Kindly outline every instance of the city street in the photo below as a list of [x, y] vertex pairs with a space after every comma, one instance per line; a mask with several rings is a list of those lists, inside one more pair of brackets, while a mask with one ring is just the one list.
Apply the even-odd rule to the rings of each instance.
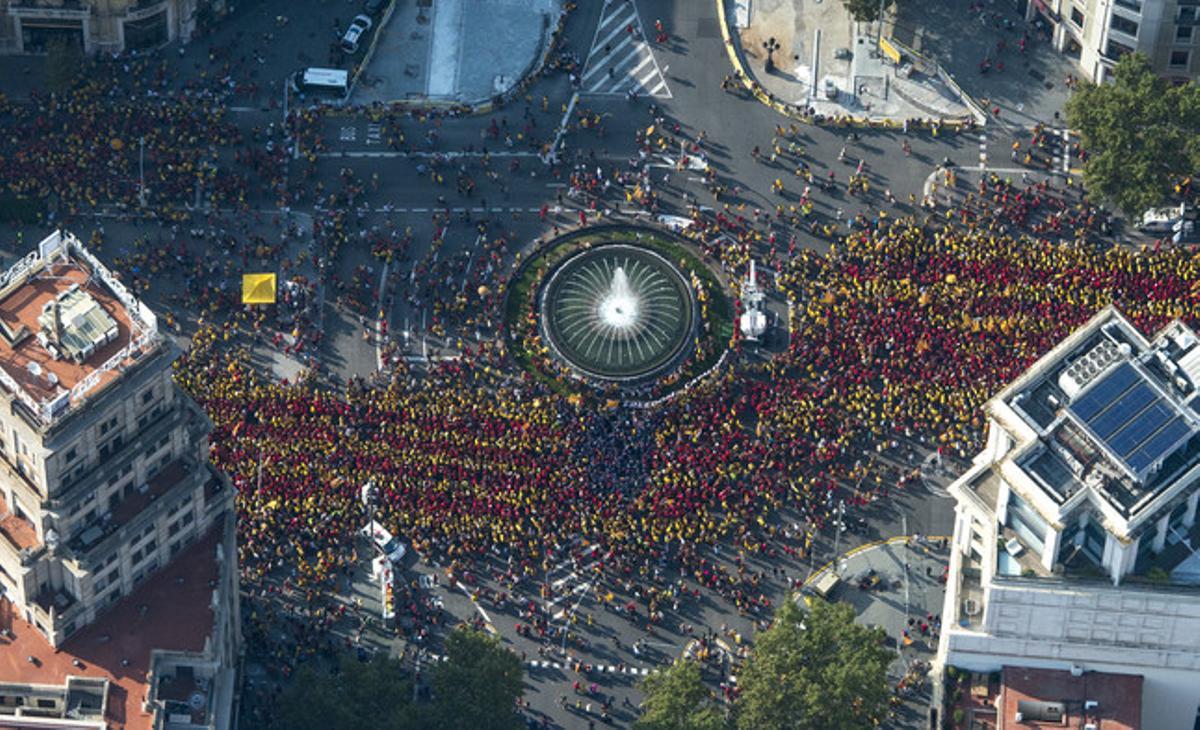
[[[715, 1], [631, 0], [580, 3], [569, 13], [550, 62], [506, 103], [472, 115], [382, 97], [406, 71], [394, 63], [389, 83], [371, 87], [371, 107], [312, 109], [294, 99], [285, 127], [281, 92], [285, 78], [303, 65], [324, 63], [330, 25], [344, 25], [357, 5], [270, 1], [240, 9], [213, 35], [133, 61], [146, 77], [162, 64], [165, 95], [189, 82], [220, 96], [214, 113], [229, 129], [229, 142], [197, 141], [196, 164], [212, 167], [180, 201], [171, 201], [159, 181], [176, 167], [163, 154], [133, 163], [134, 138], [121, 141], [127, 189], [151, 190], [147, 209], [104, 201], [33, 224], [5, 224], [3, 256], [10, 263], [52, 225], [69, 225], [84, 241], [95, 230], [100, 255], [169, 320], [179, 341], [211, 324], [277, 382], [309, 377], [342, 393], [353, 384], [411, 381], [447, 362], [469, 359], [501, 342], [501, 295], [512, 271], [542, 240], [599, 221], [653, 221], [664, 215], [720, 222], [714, 230], [755, 229], [747, 253], [766, 269], [804, 249], [829, 254], [840, 236], [907, 216], [933, 218], [932, 203], [959, 202], [989, 172], [1060, 184], [1078, 169], [1061, 123], [1029, 116], [1033, 109], [1053, 114], [1044, 97], [1022, 117], [960, 131], [807, 124], [782, 114], [735, 84]], [[798, 511], [790, 498], [760, 527], [771, 537], [758, 542], [734, 534], [695, 543], [663, 537], [655, 560], [629, 561], [587, 541], [548, 545], [522, 573], [507, 548], [494, 547], [480, 565], [448, 555], [410, 553], [397, 577], [398, 592], [427, 623], [384, 624], [366, 559], [337, 584], [339, 615], [327, 645], [393, 652], [417, 668], [440, 659], [442, 632], [423, 629], [473, 621], [499, 636], [526, 663], [528, 715], [553, 727], [588, 728], [610, 706], [612, 726], [628, 727], [636, 716], [640, 677], [686, 653], [695, 639], [712, 631], [751, 644], [773, 609], [821, 571], [863, 545], [878, 560], [906, 536], [949, 537], [955, 516], [944, 486], [968, 464], [947, 447], [945, 471], [928, 467], [943, 445], [923, 432], [900, 439], [860, 426], [870, 449], [850, 456], [858, 481], [831, 477], [820, 511], [855, 516], [839, 524]], [[250, 718], [277, 681], [265, 654], [287, 631], [253, 625], [243, 718]], [[279, 271], [289, 297], [272, 320], [248, 314], [236, 303], [243, 272]], [[922, 552], [911, 605], [880, 624], [940, 610], [936, 573], [946, 554]], [[274, 571], [248, 591], [247, 604], [298, 616], [304, 595], [286, 588], [287, 571]], [[621, 444], [638, 432], [619, 411], [597, 417]], [[1051, 137], [1038, 159], [1023, 160], [1039, 121]], [[899, 651], [894, 681], [929, 652]], [[840, 595], [868, 615], [873, 601], [846, 588]], [[718, 255], [706, 261], [730, 280], [743, 276]], [[908, 708], [896, 727], [919, 727], [919, 711]], [[800, 504], [808, 495], [792, 483], [777, 490]], [[447, 87], [445, 69], [436, 69], [425, 89]], [[255, 39], [263, 54], [230, 64]], [[964, 171], [961, 182], [937, 188], [950, 168]], [[848, 572], [876, 569], [863, 551]], [[754, 378], [772, 387], [768, 357]], [[681, 553], [706, 570], [680, 571]], [[26, 105], [28, 89], [12, 89], [13, 104]], [[1004, 104], [1015, 105], [1018, 91], [1005, 87]], [[31, 62], [4, 60], [17, 73]], [[727, 664], [710, 679], [726, 681]], [[651, 189], [655, 205], [638, 202]]]

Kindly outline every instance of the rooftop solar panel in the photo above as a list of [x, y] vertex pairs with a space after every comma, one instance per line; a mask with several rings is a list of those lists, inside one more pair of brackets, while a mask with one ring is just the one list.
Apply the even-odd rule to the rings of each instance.
[[1151, 387], [1144, 383], [1137, 383], [1087, 423], [1100, 438], [1107, 440], [1136, 418], [1144, 411], [1158, 403], [1158, 396]]
[[1095, 384], [1070, 405], [1071, 410], [1083, 421], [1088, 422], [1107, 406], [1112, 403], [1130, 388], [1141, 380], [1141, 375], [1127, 362], [1119, 365], [1109, 374]]
[[1141, 472], [1150, 467], [1153, 463], [1166, 456], [1172, 448], [1190, 433], [1190, 429], [1183, 419], [1176, 417], [1146, 441], [1134, 452], [1125, 459], [1136, 472]]
[[1103, 440], [1113, 451], [1124, 458], [1134, 452], [1139, 446], [1167, 424], [1175, 417], [1174, 411], [1164, 402], [1158, 401], [1140, 413], [1125, 415], [1126, 421], [1120, 429]]
[[1123, 362], [1089, 388], [1069, 406], [1074, 415], [1086, 424], [1094, 436], [1135, 474], [1141, 475], [1152, 465], [1165, 457], [1193, 431], [1170, 401], [1162, 397], [1137, 368], [1128, 362]]

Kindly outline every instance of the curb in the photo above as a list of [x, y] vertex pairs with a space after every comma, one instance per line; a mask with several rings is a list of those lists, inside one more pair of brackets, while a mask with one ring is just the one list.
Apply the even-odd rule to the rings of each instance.
[[[828, 117], [821, 115], [809, 116], [793, 105], [779, 100], [754, 79], [753, 75], [741, 58], [740, 43], [736, 43], [730, 31], [725, 0], [715, 0], [722, 39], [735, 73], [735, 79], [762, 104], [791, 119], [816, 126], [871, 129], [904, 129], [904, 120], [897, 121], [889, 117], [876, 118], [847, 115]], [[937, 130], [944, 129], [957, 132], [974, 126], [974, 120], [968, 122], [956, 119], [947, 120], [939, 118], [935, 120], [919, 118], [908, 128], [926, 129]]]
[[[911, 536], [907, 535], [900, 535], [894, 537], [863, 544], [847, 552], [842, 556], [828, 562], [813, 572], [800, 586], [795, 593], [813, 583], [832, 567], [839, 560], [847, 559], [860, 553], [885, 545], [908, 541]], [[928, 536], [925, 540], [932, 541], [942, 540], [948, 543], [952, 540], [952, 536]]]
[[[492, 112], [528, 91], [533, 82], [540, 78], [549, 60], [560, 43], [567, 19], [575, 8], [575, 2], [564, 2], [556, 20], [550, 22], [552, 29], [547, 40], [545, 30], [539, 37], [539, 53], [528, 64], [520, 79], [506, 91], [476, 103], [425, 99], [401, 99], [353, 107], [343, 106], [334, 108], [332, 115], [353, 116], [376, 105], [397, 110], [413, 110], [440, 111], [456, 117], [463, 117], [487, 114]], [[347, 95], [347, 100], [359, 76], [373, 55], [379, 34], [377, 32], [354, 77]], [[380, 31], [386, 22], [386, 18], [380, 25]], [[397, 0], [394, 0], [390, 8], [394, 8]]]

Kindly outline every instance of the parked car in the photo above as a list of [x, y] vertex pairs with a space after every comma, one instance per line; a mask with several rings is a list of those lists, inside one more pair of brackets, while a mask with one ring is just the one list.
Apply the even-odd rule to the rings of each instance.
[[341, 47], [344, 52], [348, 54], [355, 54], [358, 50], [360, 41], [363, 35], [372, 28], [373, 22], [369, 16], [360, 14], [356, 16], [351, 22], [344, 35], [341, 42]]
[[386, 7], [387, 7], [389, 0], [365, 0], [363, 7], [364, 14], [374, 17], [380, 16]]

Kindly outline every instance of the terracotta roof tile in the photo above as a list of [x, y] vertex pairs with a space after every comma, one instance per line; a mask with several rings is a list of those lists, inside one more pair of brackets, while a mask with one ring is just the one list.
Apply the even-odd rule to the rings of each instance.
[[[12, 602], [0, 598], [0, 627], [11, 630], [13, 639], [0, 637], [0, 681], [62, 685], [68, 675], [108, 678], [110, 683], [106, 718], [112, 730], [150, 730], [153, 717], [142, 711], [142, 704], [148, 693], [147, 679], [152, 649], [199, 652], [213, 629], [210, 583], [217, 579], [218, 571], [214, 550], [221, 537], [221, 528], [216, 528], [178, 555], [176, 559], [108, 610], [97, 621], [75, 634], [58, 650], [53, 649], [36, 628], [19, 617]], [[83, 667], [72, 664], [78, 658]]]

